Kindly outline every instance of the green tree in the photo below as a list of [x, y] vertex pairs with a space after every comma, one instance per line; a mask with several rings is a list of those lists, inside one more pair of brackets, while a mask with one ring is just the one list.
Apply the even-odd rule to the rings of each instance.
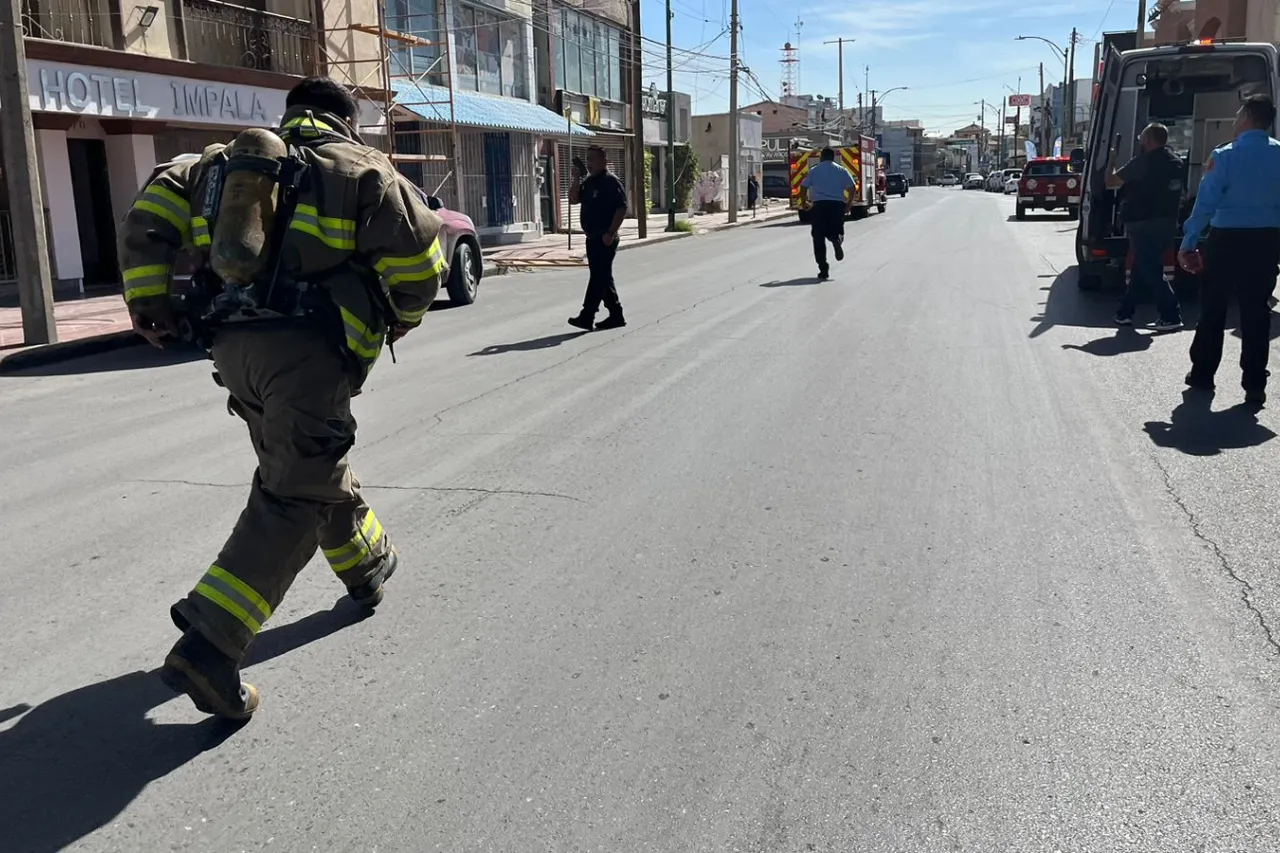
[[676, 145], [674, 151], [674, 164], [676, 209], [681, 210], [689, 210], [694, 187], [701, 173], [697, 153], [687, 144]]

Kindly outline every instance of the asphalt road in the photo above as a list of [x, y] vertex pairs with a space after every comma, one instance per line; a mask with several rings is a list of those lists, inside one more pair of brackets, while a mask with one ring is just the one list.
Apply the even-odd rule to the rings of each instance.
[[362, 425], [354, 463], [405, 558], [376, 617], [357, 622], [322, 564], [305, 571], [259, 641], [247, 672], [264, 704], [247, 728], [229, 729], [167, 694], [153, 672], [176, 637], [166, 612], [207, 567], [240, 509], [253, 464], [242, 425], [227, 415], [206, 361], [166, 360], [142, 348], [0, 379], [0, 510], [5, 540], [0, 608], [0, 851], [650, 851], [1013, 852], [1260, 851], [1280, 848], [1280, 506], [1275, 435], [1280, 401], [1256, 417], [1240, 408], [1231, 345], [1213, 409], [1180, 398], [1189, 335], [1110, 329], [1111, 302], [1075, 291], [1070, 224], [1057, 217], [1014, 223], [1009, 197], [919, 188], [881, 215], [849, 226], [849, 255], [830, 282], [816, 283], [805, 230], [786, 224], [757, 226], [619, 254], [618, 274], [631, 325], [619, 332], [577, 334], [564, 323], [580, 300], [584, 271], [514, 275], [487, 281], [476, 306], [437, 311], [380, 366], [356, 409]]

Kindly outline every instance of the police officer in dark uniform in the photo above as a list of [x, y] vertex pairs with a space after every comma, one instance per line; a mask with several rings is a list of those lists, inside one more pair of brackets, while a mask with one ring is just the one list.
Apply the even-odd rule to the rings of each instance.
[[[581, 313], [568, 320], [569, 324], [585, 330], [623, 328], [626, 324], [613, 276], [613, 263], [617, 249], [618, 231], [626, 214], [627, 196], [621, 180], [609, 170], [606, 155], [602, 148], [593, 145], [587, 149], [586, 169], [589, 174], [584, 181], [580, 164], [575, 161], [575, 174], [569, 190], [569, 203], [581, 205], [580, 223], [586, 237], [587, 258], [590, 276]], [[593, 320], [602, 302], [609, 312], [608, 316], [598, 324]]]
[[[1242, 383], [1247, 403], [1265, 404], [1270, 340], [1270, 299], [1276, 286], [1280, 252], [1280, 142], [1270, 136], [1277, 110], [1270, 96], [1256, 95], [1247, 99], [1236, 115], [1234, 141], [1216, 149], [1207, 161], [1192, 213], [1186, 222], [1178, 263], [1189, 272], [1203, 272], [1201, 313], [1190, 352], [1192, 367], [1185, 380], [1188, 387], [1214, 390], [1214, 377], [1221, 360], [1227, 311], [1232, 294], [1236, 297], [1240, 318]], [[1203, 256], [1196, 250], [1207, 227]]]

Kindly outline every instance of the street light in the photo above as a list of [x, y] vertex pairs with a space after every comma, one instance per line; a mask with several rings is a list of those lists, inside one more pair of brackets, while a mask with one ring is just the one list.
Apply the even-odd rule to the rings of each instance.
[[897, 91], [910, 89], [908, 86], [900, 86], [878, 93], [874, 90], [871, 90], [871, 107], [872, 137], [876, 136], [876, 107], [887, 95]]
[[1064, 65], [1064, 72], [1065, 72], [1068, 60], [1068, 51], [1050, 39], [1043, 37], [1031, 35], [1019, 35], [1014, 39], [1019, 41], [1028, 40], [1035, 40], [1040, 41], [1050, 46], [1060, 57]]

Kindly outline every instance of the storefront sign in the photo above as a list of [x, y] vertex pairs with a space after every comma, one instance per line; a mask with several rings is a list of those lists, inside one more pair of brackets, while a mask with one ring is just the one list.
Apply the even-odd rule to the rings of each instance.
[[641, 101], [642, 111], [650, 115], [667, 116], [667, 98], [650, 94], [642, 95]]
[[232, 86], [144, 73], [127, 73], [111, 69], [89, 68], [33, 60], [28, 62], [31, 105], [32, 111], [68, 113], [89, 116], [181, 121], [185, 123], [242, 126], [268, 126], [277, 124], [284, 110], [286, 91], [248, 86]]

